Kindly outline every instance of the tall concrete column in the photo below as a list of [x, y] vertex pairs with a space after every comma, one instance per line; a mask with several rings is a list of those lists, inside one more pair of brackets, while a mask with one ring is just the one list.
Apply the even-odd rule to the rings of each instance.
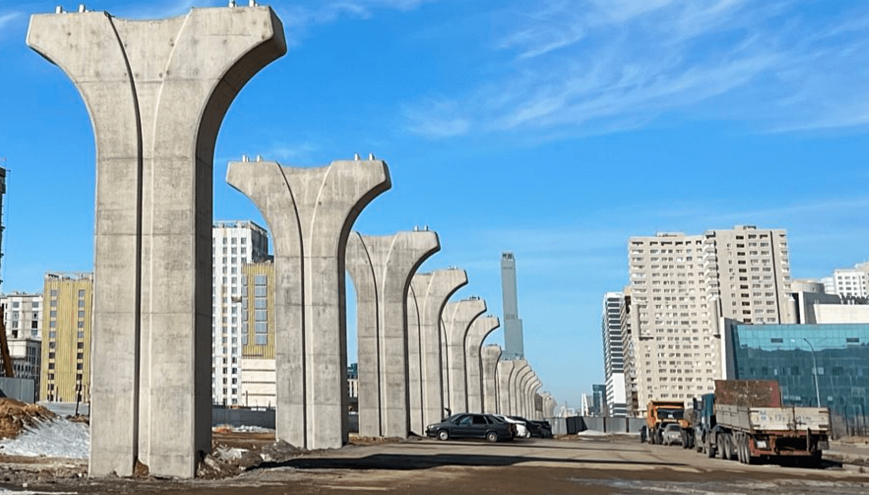
[[347, 267], [356, 287], [357, 301], [359, 435], [371, 437], [393, 437], [406, 438], [410, 429], [409, 411], [407, 351], [408, 347], [407, 296], [412, 276], [423, 262], [440, 249], [437, 233], [428, 231], [413, 231], [378, 237], [361, 235], [357, 232], [352, 232], [347, 247]]
[[473, 321], [486, 311], [486, 302], [479, 298], [470, 298], [454, 302], [447, 303], [443, 313], [444, 317], [444, 333], [446, 338], [444, 345], [446, 359], [445, 374], [445, 407], [449, 409], [452, 414], [467, 412], [467, 390], [465, 356], [465, 338]]
[[275, 310], [276, 332], [276, 437], [293, 445], [310, 449], [339, 448], [346, 442], [348, 433], [347, 422], [348, 397], [347, 393], [345, 259], [347, 240], [354, 222], [365, 206], [392, 186], [386, 162], [373, 160], [334, 161], [326, 167], [310, 168], [284, 167], [275, 162], [234, 162], [229, 165], [227, 182], [252, 200], [268, 224], [274, 240], [276, 285]]
[[498, 317], [488, 316], [475, 319], [468, 330], [465, 340], [466, 380], [467, 394], [467, 412], [483, 413], [483, 392], [481, 347], [483, 342], [490, 333], [499, 327], [500, 323]]
[[557, 406], [557, 400], [548, 392], [544, 392], [543, 397], [543, 415], [544, 419], [550, 418], [554, 417], [555, 410]]
[[225, 113], [239, 91], [258, 71], [286, 52], [282, 25], [269, 7], [193, 9], [188, 15], [156, 21], [132, 21], [115, 18], [104, 12], [33, 15], [26, 43], [63, 69], [81, 94], [90, 115], [96, 143], [96, 175], [94, 311], [92, 350], [90, 476], [131, 475], [136, 460], [148, 466], [150, 473], [160, 476], [194, 477], [199, 453], [211, 451], [211, 241], [214, 144]]
[[492, 414], [498, 413], [499, 409], [498, 404], [497, 381], [497, 366], [502, 352], [500, 346], [496, 344], [492, 344], [483, 347], [481, 351], [482, 357], [482, 380], [483, 384], [482, 407], [482, 412]]
[[[411, 422], [411, 431], [422, 436], [426, 425], [440, 421], [444, 416], [444, 409], [441, 332], [443, 311], [448, 299], [459, 289], [468, 283], [467, 273], [463, 270], [451, 268], [434, 271], [430, 273], [419, 273], [413, 276], [408, 294], [409, 317], [408, 332], [408, 358]], [[415, 313], [418, 317], [415, 325], [410, 321]]]
[[523, 396], [525, 400], [525, 409], [523, 415], [527, 418], [532, 418], [534, 409], [533, 404], [533, 394], [532, 390], [536, 380], [536, 375], [532, 370], [532, 373], [525, 379], [523, 389]]
[[519, 377], [517, 390], [519, 395], [519, 415], [527, 418], [528, 408], [528, 384], [533, 377], [533, 369], [520, 374]]
[[510, 390], [512, 378], [516, 364], [516, 360], [500, 360], [497, 366], [497, 385], [498, 407], [498, 414], [511, 415], [511, 410], [512, 399]]
[[511, 415], [522, 415], [524, 404], [524, 399], [522, 389], [523, 381], [525, 378], [532, 370], [525, 360], [517, 360], [518, 362], [514, 369], [513, 376], [511, 380]]
[[532, 405], [532, 413], [531, 417], [538, 420], [542, 419], [542, 398], [538, 393], [542, 386], [542, 384], [539, 379], [540, 378], [535, 378], [534, 384], [531, 389]]

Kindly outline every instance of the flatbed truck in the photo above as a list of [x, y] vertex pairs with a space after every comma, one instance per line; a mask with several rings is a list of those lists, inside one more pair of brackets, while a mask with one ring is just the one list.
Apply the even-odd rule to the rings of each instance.
[[715, 394], [706, 394], [702, 398], [698, 412], [700, 418], [694, 434], [699, 448], [709, 456], [728, 460], [736, 459], [743, 463], [749, 464], [763, 458], [800, 457], [817, 463], [821, 460], [822, 451], [828, 448], [828, 437], [830, 430], [830, 409], [823, 407], [782, 406], [778, 382], [769, 380], [715, 380]]

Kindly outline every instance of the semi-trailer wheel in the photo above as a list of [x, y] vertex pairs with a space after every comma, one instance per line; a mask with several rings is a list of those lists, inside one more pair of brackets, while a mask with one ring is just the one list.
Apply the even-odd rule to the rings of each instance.
[[733, 446], [731, 433], [723, 435], [724, 451], [724, 460], [733, 460]]

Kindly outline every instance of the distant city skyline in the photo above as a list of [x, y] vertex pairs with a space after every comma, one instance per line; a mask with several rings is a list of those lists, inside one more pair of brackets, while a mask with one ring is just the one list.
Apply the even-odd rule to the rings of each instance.
[[[521, 312], [529, 331], [524, 340], [526, 358], [560, 405], [580, 406], [581, 394], [604, 382], [600, 318], [601, 296], [628, 285], [628, 238], [666, 231], [699, 232], [747, 224], [787, 230], [793, 278], [821, 278], [869, 259], [867, 248], [869, 100], [866, 96], [869, 4], [860, 1], [768, 3], [739, 0], [712, 3], [683, 0], [640, 2], [506, 0], [502, 3], [425, 0], [301, 0], [273, 5], [284, 24], [290, 51], [252, 79], [229, 109], [217, 140], [213, 166], [215, 219], [247, 219], [265, 225], [255, 206], [225, 183], [227, 163], [248, 154], [290, 166], [311, 166], [370, 152], [388, 162], [394, 187], [367, 207], [353, 227], [376, 236], [427, 224], [439, 235], [443, 249], [419, 270], [456, 266], [468, 271], [469, 284], [453, 297], [481, 296], [492, 314], [502, 314], [498, 256], [508, 250], [521, 260]], [[94, 141], [86, 106], [66, 76], [24, 45], [30, 13], [53, 13], [57, 4], [41, 1], [0, 4], [0, 157], [7, 158], [2, 267], [3, 291], [39, 292], [45, 272], [93, 270]], [[106, 0], [96, 7], [125, 18], [160, 18], [189, 10], [189, 1], [161, 0], [146, 3]], [[196, 7], [225, 6], [224, 0], [203, 0]], [[500, 328], [485, 343], [504, 342]]]

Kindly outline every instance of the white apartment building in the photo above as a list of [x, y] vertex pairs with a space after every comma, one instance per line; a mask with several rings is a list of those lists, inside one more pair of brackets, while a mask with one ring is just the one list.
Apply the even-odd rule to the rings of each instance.
[[631, 237], [629, 241], [629, 257], [631, 298], [630, 319], [633, 361], [630, 367], [636, 374], [638, 412], [644, 411], [650, 400], [689, 400], [714, 389], [714, 380], [723, 376], [721, 357], [719, 318], [726, 317], [746, 323], [787, 323], [792, 321], [787, 294], [790, 290], [789, 255], [785, 230], [760, 230], [753, 226], [737, 226], [732, 230], [711, 230], [702, 235], [686, 235], [682, 233], [660, 233], [653, 237]]
[[841, 297], [855, 297], [864, 298], [869, 297], [869, 263], [864, 263], [858, 265], [851, 269], [834, 269], [833, 282], [835, 293]]
[[216, 221], [213, 225], [212, 253], [213, 257], [212, 332], [212, 398], [215, 404], [233, 405], [241, 403], [240, 387], [241, 379], [240, 363], [242, 352], [242, 267], [247, 263], [260, 262], [268, 257], [268, 237], [265, 229], [250, 221]]
[[42, 341], [42, 320], [43, 298], [42, 294], [30, 294], [14, 292], [0, 296], [0, 305], [5, 306], [4, 320], [7, 336], [11, 339], [22, 339], [27, 338], [38, 341]]

